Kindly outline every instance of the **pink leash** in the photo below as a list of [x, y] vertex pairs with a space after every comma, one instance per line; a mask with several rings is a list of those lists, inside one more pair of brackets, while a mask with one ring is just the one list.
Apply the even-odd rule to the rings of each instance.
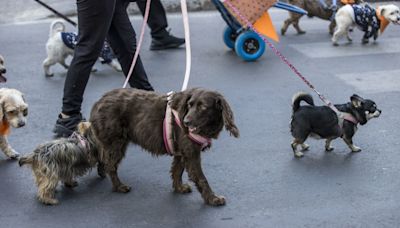
[[127, 76], [122, 88], [126, 88], [127, 85], [132, 74], [140, 51], [143, 40], [144, 34], [148, 19], [149, 15], [151, 0], [147, 0], [146, 5], [145, 12], [142, 25], [141, 31], [139, 39], [135, 53], [131, 64], [130, 69]]
[[341, 112], [326, 98], [310, 83], [292, 63], [290, 63], [288, 59], [270, 42], [260, 33], [256, 30], [250, 21], [245, 17], [241, 13], [229, 0], [225, 0], [224, 2], [238, 15], [239, 15], [242, 20], [246, 22], [247, 26], [250, 28], [260, 36], [264, 41], [284, 63], [286, 63], [292, 71], [316, 93], [322, 101], [336, 113], [339, 115]]

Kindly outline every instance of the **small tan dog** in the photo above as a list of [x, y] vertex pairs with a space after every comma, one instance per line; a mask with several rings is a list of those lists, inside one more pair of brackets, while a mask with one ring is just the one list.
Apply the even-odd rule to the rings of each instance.
[[8, 157], [14, 159], [18, 158], [19, 154], [9, 145], [7, 138], [11, 127], [16, 128], [24, 127], [27, 121], [26, 117], [28, 113], [28, 106], [24, 98], [23, 94], [19, 91], [15, 89], [1, 88], [0, 91], [0, 144], [0, 148], [4, 153]]

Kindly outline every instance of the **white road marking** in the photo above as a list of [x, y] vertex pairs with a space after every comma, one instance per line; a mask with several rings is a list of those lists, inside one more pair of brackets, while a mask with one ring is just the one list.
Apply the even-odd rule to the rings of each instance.
[[338, 47], [334, 47], [331, 42], [320, 42], [301, 44], [295, 44], [289, 45], [293, 48], [302, 53], [308, 57], [313, 58], [322, 58], [337, 57], [352, 56], [381, 54], [396, 53], [400, 53], [400, 43], [398, 38], [389, 38], [385, 39], [379, 39], [377, 44], [371, 44], [363, 45], [359, 42], [355, 41], [350, 44], [342, 44]]
[[346, 83], [354, 87], [358, 90], [365, 93], [369, 93], [392, 92], [400, 92], [400, 70], [390, 70], [386, 71], [381, 71], [358, 73], [351, 73], [341, 74], [335, 75]]

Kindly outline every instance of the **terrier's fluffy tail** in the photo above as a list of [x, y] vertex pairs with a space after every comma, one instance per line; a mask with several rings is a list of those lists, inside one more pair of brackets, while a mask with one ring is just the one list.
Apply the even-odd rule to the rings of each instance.
[[293, 96], [292, 101], [293, 112], [295, 112], [299, 109], [301, 100], [302, 101], [304, 101], [310, 105], [314, 106], [314, 102], [312, 96], [310, 94], [303, 92], [299, 92]]
[[58, 32], [64, 32], [65, 30], [65, 24], [60, 20], [55, 20], [51, 23], [50, 27], [50, 31], [49, 36], [52, 37]]
[[22, 166], [26, 164], [31, 164], [29, 165], [33, 164], [35, 157], [35, 153], [32, 153], [28, 154], [24, 156], [19, 159], [19, 166]]

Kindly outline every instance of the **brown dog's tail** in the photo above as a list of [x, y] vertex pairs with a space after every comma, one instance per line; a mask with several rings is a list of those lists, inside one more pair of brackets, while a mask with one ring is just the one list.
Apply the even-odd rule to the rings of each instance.
[[314, 106], [314, 102], [312, 96], [310, 94], [303, 92], [298, 92], [300, 93], [295, 94], [292, 99], [292, 104], [293, 112], [296, 112], [300, 107], [300, 102], [303, 101], [304, 101], [310, 105]]
[[35, 159], [36, 154], [35, 153], [32, 153], [28, 154], [24, 156], [19, 159], [19, 166], [22, 166], [26, 164], [31, 164], [29, 165], [33, 164], [33, 163]]

